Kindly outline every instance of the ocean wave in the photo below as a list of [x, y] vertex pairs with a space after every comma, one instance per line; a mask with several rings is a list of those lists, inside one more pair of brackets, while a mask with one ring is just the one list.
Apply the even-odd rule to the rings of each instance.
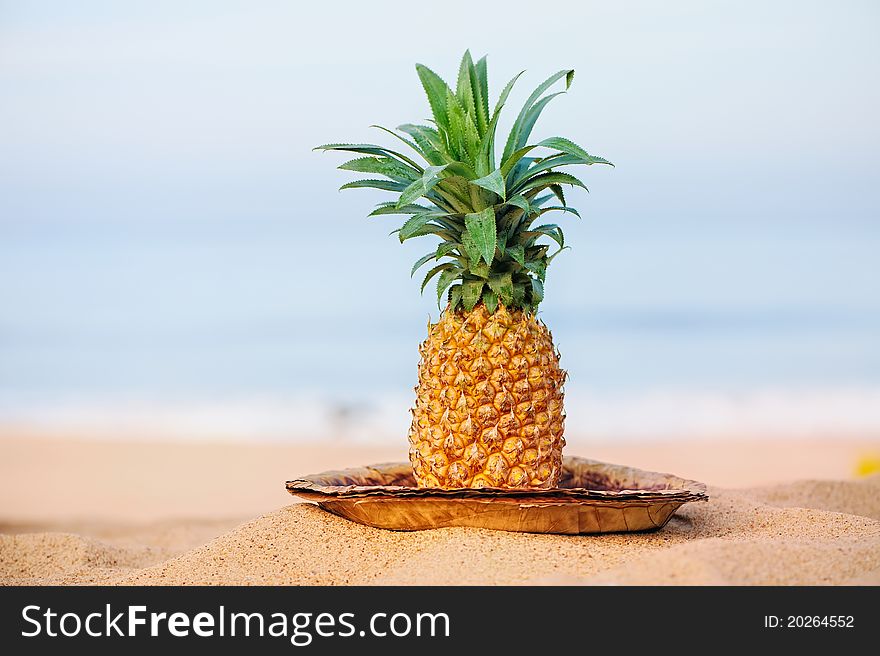
[[[100, 398], [71, 398], [0, 403], [0, 432], [20, 430], [106, 439], [240, 440], [389, 444], [405, 439], [409, 421], [410, 395], [387, 393], [372, 396], [342, 398], [312, 394], [247, 396], [189, 400]], [[611, 393], [585, 389], [569, 390], [566, 396], [566, 436], [570, 441], [696, 439], [738, 436], [777, 438], [793, 437], [876, 436], [880, 441], [880, 386], [828, 388], [765, 388], [737, 392], [666, 388]]]

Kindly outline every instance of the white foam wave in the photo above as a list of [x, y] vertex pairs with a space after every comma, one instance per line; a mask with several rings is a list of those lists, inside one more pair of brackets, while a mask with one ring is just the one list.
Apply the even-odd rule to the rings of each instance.
[[[0, 406], [0, 425], [24, 427], [32, 430], [109, 439], [244, 440], [381, 443], [397, 442], [405, 435], [409, 422], [410, 395], [388, 394], [351, 401], [306, 394], [294, 396], [271, 396], [190, 401], [171, 401], [71, 399], [51, 402], [7, 403]], [[784, 437], [875, 435], [880, 441], [880, 387], [876, 388], [790, 389], [763, 389], [746, 392], [726, 392], [663, 389], [624, 393], [569, 390], [566, 399], [567, 420], [566, 433], [570, 439], [646, 440], [676, 438], [707, 438], [715, 436]]]

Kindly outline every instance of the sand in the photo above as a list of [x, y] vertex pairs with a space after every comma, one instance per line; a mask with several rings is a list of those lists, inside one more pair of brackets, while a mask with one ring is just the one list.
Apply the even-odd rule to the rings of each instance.
[[323, 469], [401, 458], [393, 449], [288, 445], [99, 443], [20, 436], [0, 442], [0, 570], [1, 584], [469, 584], [880, 584], [880, 476], [853, 478], [857, 458], [876, 450], [877, 442], [813, 441], [765, 445], [757, 452], [749, 441], [612, 446], [580, 445], [571, 452], [697, 478], [710, 484], [710, 502], [685, 505], [663, 530], [649, 533], [590, 536], [533, 535], [461, 528], [399, 533], [357, 525], [296, 501], [282, 490], [283, 479]]

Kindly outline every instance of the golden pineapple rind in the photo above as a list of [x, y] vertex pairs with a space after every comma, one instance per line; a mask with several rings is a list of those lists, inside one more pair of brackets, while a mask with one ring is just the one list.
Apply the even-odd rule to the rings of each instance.
[[563, 391], [566, 373], [561, 369], [550, 331], [530, 313], [500, 306], [493, 315], [481, 303], [470, 312], [445, 310], [437, 323], [430, 325], [428, 338], [421, 344], [415, 407], [409, 435], [410, 447], [409, 454], [418, 487], [456, 488], [479, 487], [523, 488], [550, 488], [557, 487], [561, 470], [564, 426]]

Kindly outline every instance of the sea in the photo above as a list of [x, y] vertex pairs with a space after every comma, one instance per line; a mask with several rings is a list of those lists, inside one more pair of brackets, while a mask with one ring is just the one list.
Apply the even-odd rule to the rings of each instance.
[[[300, 223], [283, 220], [152, 221], [136, 217], [126, 221], [4, 223], [0, 252], [0, 427], [118, 439], [145, 439], [393, 442], [406, 435], [416, 379], [417, 347], [439, 310], [430, 292], [420, 297], [418, 280], [407, 275], [420, 250], [384, 238], [388, 230], [366, 222], [351, 235], [319, 230], [304, 234]], [[559, 257], [550, 272], [540, 317], [551, 329], [570, 377], [566, 390], [567, 434], [576, 439], [614, 440], [709, 439], [717, 437], [880, 436], [880, 316], [875, 241], [852, 238], [795, 237], [783, 232], [764, 239], [691, 240], [597, 233], [585, 229], [584, 245]]]

